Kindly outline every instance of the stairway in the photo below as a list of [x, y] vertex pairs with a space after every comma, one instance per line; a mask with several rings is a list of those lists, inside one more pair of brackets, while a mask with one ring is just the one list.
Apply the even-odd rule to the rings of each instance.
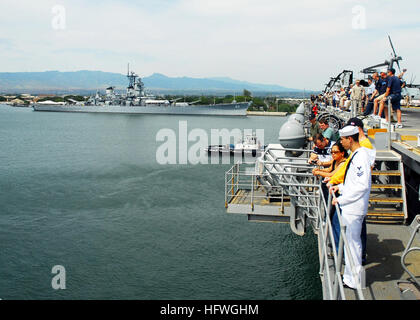
[[366, 218], [368, 223], [397, 224], [401, 224], [405, 223], [407, 216], [406, 195], [403, 163], [400, 155], [394, 151], [388, 151], [378, 150], [377, 153], [375, 167], [372, 171], [372, 186], [370, 195], [368, 212]]

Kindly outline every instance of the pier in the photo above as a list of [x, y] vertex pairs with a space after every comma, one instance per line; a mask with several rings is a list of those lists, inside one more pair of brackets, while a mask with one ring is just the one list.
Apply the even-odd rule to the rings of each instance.
[[256, 111], [247, 111], [247, 115], [250, 116], [278, 116], [283, 117], [288, 115], [288, 112], [274, 112]]

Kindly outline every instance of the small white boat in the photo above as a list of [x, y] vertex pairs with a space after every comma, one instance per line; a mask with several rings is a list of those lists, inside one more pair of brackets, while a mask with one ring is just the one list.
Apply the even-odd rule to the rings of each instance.
[[251, 135], [247, 135], [243, 140], [236, 144], [218, 145], [211, 145], [206, 148], [205, 147], [205, 151], [209, 153], [217, 153], [222, 154], [226, 153], [235, 154], [241, 154], [245, 155], [260, 156], [264, 152], [265, 146], [262, 146], [258, 140], [256, 134]]

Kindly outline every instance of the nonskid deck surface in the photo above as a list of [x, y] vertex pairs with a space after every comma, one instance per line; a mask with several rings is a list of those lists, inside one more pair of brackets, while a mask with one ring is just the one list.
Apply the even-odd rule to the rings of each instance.
[[[411, 233], [409, 227], [402, 225], [389, 225], [367, 224], [367, 262], [365, 266], [366, 274], [366, 289], [362, 290], [366, 300], [400, 300], [402, 299], [398, 285], [398, 281], [405, 280], [409, 278], [408, 274], [404, 271], [401, 265], [401, 257], [409, 240]], [[408, 255], [406, 260], [409, 270], [420, 278], [420, 253], [414, 252]], [[346, 298], [350, 300], [357, 299], [354, 290], [349, 289], [345, 289]], [[416, 239], [413, 245], [420, 247], [420, 241]]]

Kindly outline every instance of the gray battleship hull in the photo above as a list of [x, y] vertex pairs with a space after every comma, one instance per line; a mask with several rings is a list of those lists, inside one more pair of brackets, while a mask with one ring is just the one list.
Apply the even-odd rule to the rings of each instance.
[[42, 105], [38, 104], [33, 106], [34, 111], [59, 112], [74, 112], [97, 113], [111, 113], [134, 114], [167, 114], [190, 115], [207, 115], [230, 116], [246, 116], [246, 112], [251, 103], [252, 102], [247, 102], [243, 103], [236, 103], [209, 105], [183, 106], [119, 106], [115, 105], [101, 106], [85, 106], [63, 105]]

